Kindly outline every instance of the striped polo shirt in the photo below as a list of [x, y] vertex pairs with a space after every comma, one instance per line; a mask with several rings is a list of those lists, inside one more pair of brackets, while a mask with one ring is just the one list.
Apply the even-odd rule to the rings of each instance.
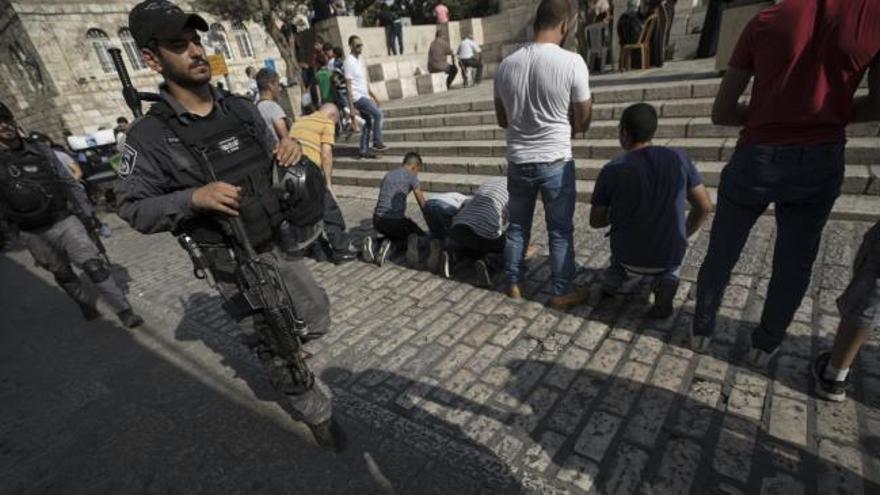
[[453, 219], [452, 226], [461, 225], [469, 227], [473, 232], [481, 237], [489, 239], [497, 239], [503, 235], [508, 225], [508, 209], [509, 197], [506, 176], [491, 179], [480, 186], [473, 197], [459, 212]]

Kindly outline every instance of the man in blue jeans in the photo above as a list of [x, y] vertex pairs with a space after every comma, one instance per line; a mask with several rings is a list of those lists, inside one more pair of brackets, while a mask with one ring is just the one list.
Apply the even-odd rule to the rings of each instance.
[[[382, 136], [383, 114], [379, 107], [378, 100], [370, 89], [366, 70], [363, 63], [359, 58], [363, 50], [363, 43], [358, 36], [352, 35], [349, 39], [350, 54], [346, 58], [343, 65], [343, 69], [347, 85], [351, 115], [355, 115], [355, 108], [359, 112], [364, 121], [359, 151], [359, 157], [373, 159], [378, 158], [376, 154], [370, 151], [370, 139], [372, 134], [373, 149], [381, 151], [387, 148], [384, 144]], [[357, 130], [358, 125], [355, 119], [352, 126]]]
[[[844, 175], [845, 128], [848, 123], [880, 119], [880, 4], [866, 0], [827, 0], [823, 2], [785, 1], [762, 11], [743, 29], [713, 107], [714, 124], [744, 127], [736, 150], [722, 174], [708, 251], [698, 278], [696, 305], [690, 344], [698, 352], [706, 349], [715, 326], [717, 312], [731, 274], [755, 221], [774, 203], [777, 231], [772, 271], [760, 324], [753, 331], [747, 361], [757, 367], [765, 368], [782, 341], [807, 288], [825, 224], [840, 190]], [[856, 90], [869, 67], [869, 95], [853, 99]], [[737, 101], [754, 75], [754, 85], [748, 106]]]
[[[499, 125], [507, 130], [508, 185], [510, 224], [506, 234], [504, 254], [510, 297], [520, 298], [525, 247], [529, 245], [532, 220], [538, 193], [543, 201], [548, 233], [553, 277], [551, 307], [564, 309], [580, 302], [583, 296], [571, 286], [574, 273], [573, 218], [576, 197], [574, 165], [571, 142], [572, 132], [585, 132], [590, 124], [592, 106], [588, 70], [581, 56], [562, 48], [574, 19], [568, 0], [543, 0], [539, 5], [534, 25], [534, 42], [518, 50], [502, 62], [495, 77], [495, 107]], [[574, 110], [570, 119], [569, 108]]]

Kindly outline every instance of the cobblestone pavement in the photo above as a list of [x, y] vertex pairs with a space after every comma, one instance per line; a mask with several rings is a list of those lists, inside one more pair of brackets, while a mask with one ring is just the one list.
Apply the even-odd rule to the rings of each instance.
[[[453, 282], [394, 264], [380, 268], [360, 262], [340, 266], [312, 262], [311, 267], [333, 301], [334, 331], [309, 345], [312, 367], [332, 387], [336, 409], [361, 439], [342, 460], [361, 467], [363, 450], [375, 452], [380, 469], [400, 493], [784, 493], [878, 493], [880, 476], [880, 349], [876, 338], [864, 349], [854, 373], [851, 398], [838, 405], [812, 399], [807, 369], [810, 358], [829, 345], [838, 321], [833, 301], [847, 283], [855, 250], [868, 223], [832, 222], [828, 225], [810, 290], [768, 375], [741, 366], [749, 329], [758, 319], [768, 280], [774, 235], [772, 219], [765, 217], [755, 227], [725, 298], [718, 331], [709, 355], [694, 355], [685, 344], [693, 307], [694, 280], [709, 238], [706, 229], [696, 239], [685, 262], [676, 315], [658, 323], [640, 318], [647, 305], [643, 298], [606, 300], [601, 307], [581, 306], [565, 314], [545, 307], [550, 273], [543, 222], [536, 219], [533, 240], [543, 245], [541, 255], [530, 262], [524, 302], [472, 286], [466, 269]], [[165, 491], [186, 480], [197, 490], [276, 491], [308, 485], [304, 493], [368, 493], [374, 489], [361, 468], [351, 475], [350, 485], [338, 479], [315, 483], [308, 465], [277, 480], [270, 475], [282, 467], [278, 460], [251, 483], [238, 460], [249, 466], [272, 454], [300, 458], [320, 458], [297, 425], [278, 429], [284, 418], [254, 360], [237, 341], [237, 328], [221, 314], [217, 299], [202, 282], [193, 279], [189, 262], [169, 235], [144, 237], [117, 224], [107, 246], [113, 259], [127, 268], [131, 299], [152, 323], [145, 332], [126, 332], [141, 343], [140, 359], [160, 363], [121, 375], [129, 383], [118, 402], [119, 416], [140, 416], [133, 429], [103, 439], [93, 431], [71, 431], [59, 425], [48, 431], [25, 471], [17, 463], [17, 442], [0, 442], [0, 473], [16, 473], [17, 491], [36, 486], [42, 491], [66, 491], [66, 486], [42, 481], [70, 478], [44, 462], [55, 449], [86, 448], [152, 435], [163, 437], [170, 428], [192, 441], [183, 452], [160, 449], [141, 454], [135, 441], [129, 459], [146, 467], [133, 466], [144, 491]], [[587, 207], [577, 205], [577, 283], [589, 284], [610, 258], [605, 236], [587, 227]], [[217, 401], [198, 404], [184, 385], [157, 394], [162, 385], [182, 382], [209, 389], [271, 420], [250, 422], [243, 413], [205, 430], [188, 408], [210, 415]], [[372, 203], [351, 199], [341, 205], [358, 237], [369, 231]], [[78, 372], [92, 373], [128, 357], [94, 355], [91, 360], [54, 381], [80, 383]], [[123, 421], [111, 411], [82, 408], [78, 414], [95, 415], [90, 426], [99, 429], [104, 421]], [[108, 390], [74, 387], [73, 393], [82, 404]], [[157, 416], [150, 413], [161, 405], [180, 404], [180, 417]], [[300, 431], [293, 446], [271, 437], [286, 432]], [[3, 438], [17, 427], [1, 412]], [[2, 395], [15, 396], [17, 385], [4, 381]], [[34, 408], [51, 402], [50, 398], [30, 397]], [[176, 469], [157, 459], [167, 455], [180, 464]], [[26, 254], [10, 254], [16, 262], [29, 264]], [[150, 465], [183, 472], [151, 471]], [[69, 337], [59, 343], [62, 349], [71, 345]]]

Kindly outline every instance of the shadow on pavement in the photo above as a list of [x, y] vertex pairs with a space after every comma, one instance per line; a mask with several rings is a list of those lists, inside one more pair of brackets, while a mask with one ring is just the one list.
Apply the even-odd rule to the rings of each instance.
[[[475, 380], [464, 385], [447, 380], [440, 383], [409, 378], [375, 367], [356, 373], [340, 368], [328, 368], [323, 376], [331, 385], [353, 391], [366, 402], [393, 394], [416, 393], [409, 408], [395, 402], [385, 407], [416, 422], [439, 437], [434, 443], [447, 443], [442, 454], [447, 462], [458, 466], [489, 493], [510, 493], [537, 490], [518, 468], [516, 473], [506, 466], [517, 465], [539, 472], [531, 477], [557, 478], [584, 488], [593, 487], [600, 493], [688, 493], [696, 486], [704, 493], [721, 493], [727, 485], [737, 487], [747, 493], [823, 493], [878, 493], [880, 486], [843, 463], [841, 447], [820, 445], [825, 457], [820, 459], [804, 425], [802, 444], [771, 436], [761, 421], [724, 411], [722, 384], [698, 379], [691, 386], [691, 392], [679, 390], [681, 383], [662, 386], [586, 369], [572, 369], [550, 361], [527, 359], [507, 362], [508, 377], [502, 389], [489, 398], [474, 399], [488, 386]], [[540, 447], [528, 450], [514, 461], [498, 457], [500, 434], [486, 426], [495, 423], [512, 437], [527, 437]], [[554, 488], [558, 482], [543, 482]], [[874, 437], [864, 440], [876, 444]]]
[[[201, 365], [205, 352], [185, 344], [173, 344], [174, 362], [168, 360], [151, 336], [169, 333], [148, 318], [146, 327], [133, 331], [124, 330], [108, 319], [85, 322], [72, 302], [56, 287], [8, 258], [0, 256], [0, 277], [4, 281], [2, 330], [0, 334], [0, 474], [4, 492], [111, 493], [233, 492], [256, 493], [371, 493], [376, 488], [356, 450], [339, 457], [320, 451], [294, 427], [272, 418], [260, 404], [233, 400], [222, 387], [211, 386], [205, 377], [191, 371], [189, 360]], [[354, 444], [372, 442], [372, 431], [352, 428], [350, 433]]]

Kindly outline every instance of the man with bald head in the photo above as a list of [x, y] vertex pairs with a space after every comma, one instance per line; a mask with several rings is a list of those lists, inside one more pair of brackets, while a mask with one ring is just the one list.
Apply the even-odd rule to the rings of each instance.
[[335, 141], [335, 127], [340, 112], [334, 103], [325, 103], [315, 112], [298, 120], [291, 129], [289, 137], [301, 143], [305, 155], [315, 164], [319, 164], [326, 180], [329, 194], [325, 194], [324, 233], [318, 240], [320, 248], [316, 254], [320, 257], [321, 251], [332, 261], [337, 264], [352, 261], [355, 257], [342, 213], [339, 208], [332, 190], [333, 148]]

